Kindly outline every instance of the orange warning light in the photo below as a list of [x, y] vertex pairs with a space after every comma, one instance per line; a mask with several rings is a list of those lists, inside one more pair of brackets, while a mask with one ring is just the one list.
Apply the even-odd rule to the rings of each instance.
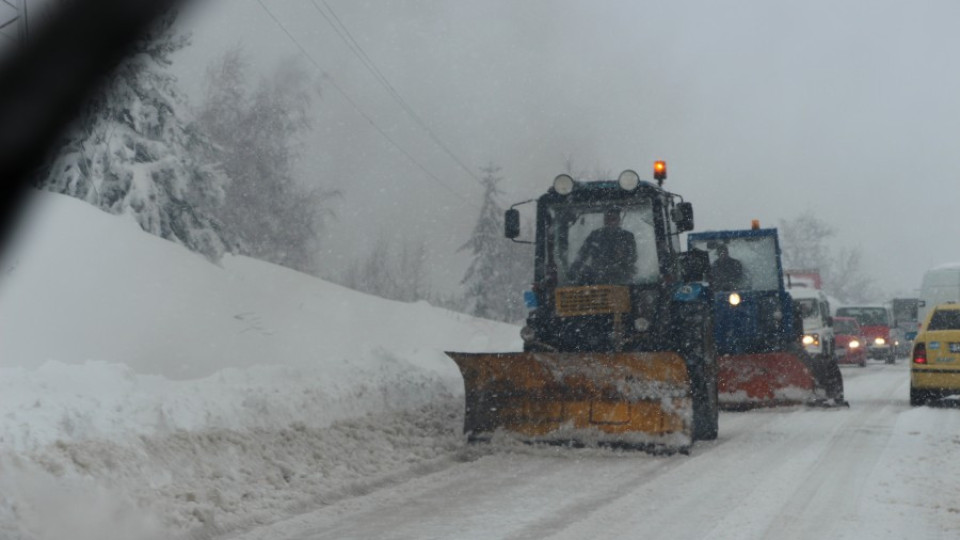
[[654, 162], [654, 179], [662, 182], [666, 178], [667, 174], [666, 165], [666, 161], [659, 160]]
[[760, 223], [758, 219], [753, 219], [751, 222], [751, 226], [752, 230], [758, 230], [760, 227]]

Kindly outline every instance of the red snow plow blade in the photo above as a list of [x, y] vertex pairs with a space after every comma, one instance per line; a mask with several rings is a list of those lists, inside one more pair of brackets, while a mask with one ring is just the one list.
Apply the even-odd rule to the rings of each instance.
[[718, 398], [720, 407], [727, 410], [800, 404], [813, 402], [817, 399], [815, 378], [803, 361], [796, 354], [782, 353], [772, 353], [733, 355], [726, 355], [718, 357]]
[[464, 381], [466, 402], [465, 431], [472, 440], [488, 440], [498, 431], [526, 441], [582, 445], [603, 445], [631, 447], [659, 452], [682, 451], [692, 444], [692, 423], [693, 409], [689, 378], [685, 363], [678, 354], [667, 352], [645, 353], [448, 353], [461, 370]]

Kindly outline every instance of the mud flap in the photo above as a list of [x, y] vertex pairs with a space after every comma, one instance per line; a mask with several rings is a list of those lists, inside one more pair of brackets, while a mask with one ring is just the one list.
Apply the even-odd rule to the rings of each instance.
[[823, 398], [818, 391], [817, 380], [809, 367], [798, 355], [785, 352], [735, 355], [724, 355], [718, 358], [718, 381], [719, 401], [722, 408], [726, 410], [808, 403], [814, 402]]
[[464, 380], [466, 399], [465, 432], [473, 439], [484, 439], [501, 432], [531, 441], [583, 445], [610, 445], [657, 451], [684, 451], [692, 445], [693, 402], [687, 370], [683, 358], [676, 353], [459, 353], [447, 352], [459, 367]]

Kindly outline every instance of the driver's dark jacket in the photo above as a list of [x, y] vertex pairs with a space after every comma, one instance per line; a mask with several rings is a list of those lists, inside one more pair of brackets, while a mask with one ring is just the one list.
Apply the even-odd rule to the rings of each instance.
[[736, 259], [728, 256], [719, 258], [714, 262], [711, 268], [711, 283], [716, 290], [734, 290], [739, 289], [742, 285], [743, 277], [743, 271], [742, 264]]
[[584, 284], [603, 284], [626, 283], [632, 281], [636, 271], [637, 251], [636, 241], [633, 234], [621, 228], [603, 227], [590, 233], [581, 247], [576, 260], [571, 267], [571, 277], [574, 281]]

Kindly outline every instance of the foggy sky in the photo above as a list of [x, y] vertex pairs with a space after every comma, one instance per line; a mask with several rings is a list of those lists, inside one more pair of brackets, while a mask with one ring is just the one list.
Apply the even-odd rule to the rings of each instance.
[[[768, 2], [760, 0], [684, 2], [434, 1], [326, 1], [408, 104], [462, 161], [476, 169], [491, 162], [501, 166], [507, 203], [540, 195], [569, 160], [589, 174], [635, 168], [646, 179], [654, 159], [669, 161], [667, 187], [695, 204], [697, 230], [748, 228], [752, 218], [769, 227], [809, 209], [839, 230], [834, 245], [862, 248], [869, 271], [889, 294], [908, 294], [917, 289], [924, 269], [960, 258], [960, 220], [954, 219], [960, 154], [953, 149], [960, 118], [960, 72], [952, 63], [960, 38], [954, 27], [960, 8], [955, 2], [829, 1]], [[431, 249], [435, 280], [443, 287], [453, 288], [464, 272], [467, 257], [454, 251], [467, 240], [479, 210], [481, 188], [403, 111], [326, 22], [310, 0], [262, 0], [313, 59], [302, 62], [317, 77], [316, 128], [302, 149], [305, 180], [344, 191], [324, 245], [331, 268], [351, 262], [381, 234], [401, 243], [406, 238], [423, 238]], [[205, 0], [186, 12], [182, 27], [194, 33], [194, 46], [177, 56], [175, 70], [198, 104], [205, 65], [233, 44], [241, 43], [264, 75], [280, 58], [304, 55], [255, 0]], [[439, 180], [432, 179], [393, 146], [331, 86], [331, 78], [379, 126]]]

